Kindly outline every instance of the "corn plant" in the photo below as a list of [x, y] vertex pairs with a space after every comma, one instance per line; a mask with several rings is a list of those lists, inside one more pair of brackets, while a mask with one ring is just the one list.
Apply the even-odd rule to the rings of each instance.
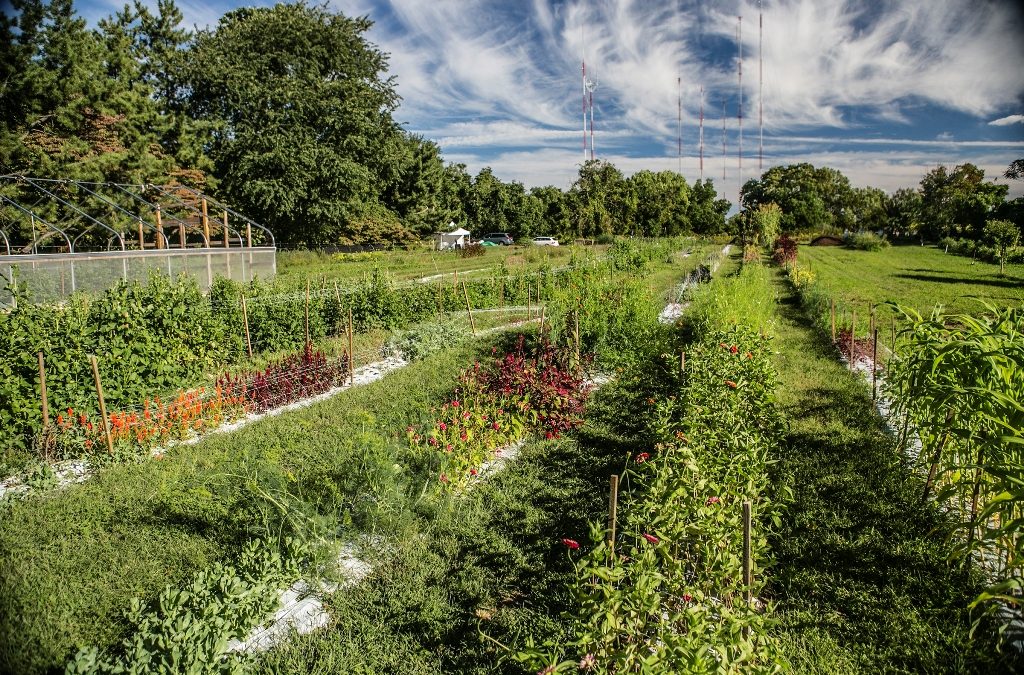
[[953, 525], [947, 533], [959, 560], [979, 562], [995, 584], [975, 601], [977, 606], [996, 599], [1019, 607], [1024, 586], [1024, 545], [1019, 534], [1024, 522], [1024, 311], [1020, 308], [999, 310], [989, 306], [987, 315], [979, 318], [966, 315], [944, 315], [937, 309], [927, 320], [913, 311], [897, 308], [910, 323], [901, 333], [897, 357], [891, 363], [887, 386], [896, 402], [895, 412], [903, 417], [907, 429], [915, 430], [921, 446], [916, 460], [925, 478], [924, 499], [933, 498], [953, 513]]

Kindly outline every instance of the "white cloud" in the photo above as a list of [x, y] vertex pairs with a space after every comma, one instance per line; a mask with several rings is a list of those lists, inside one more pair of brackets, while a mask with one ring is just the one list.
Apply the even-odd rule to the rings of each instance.
[[988, 124], [994, 126], [1007, 126], [1015, 124], [1024, 124], [1024, 114], [1015, 114], [990, 121]]

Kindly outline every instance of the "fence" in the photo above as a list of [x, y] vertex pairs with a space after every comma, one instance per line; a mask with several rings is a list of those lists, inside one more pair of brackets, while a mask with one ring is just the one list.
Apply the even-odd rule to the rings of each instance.
[[[32, 300], [39, 303], [60, 302], [76, 291], [99, 293], [114, 285], [118, 281], [146, 280], [152, 272], [165, 273], [172, 278], [185, 274], [194, 278], [204, 292], [208, 290], [215, 277], [220, 276], [245, 283], [257, 276], [266, 280], [276, 275], [276, 248], [268, 247], [159, 249], [155, 250], [124, 250], [95, 252], [22, 255], [0, 255], [0, 275], [9, 280], [16, 277], [19, 285], [27, 289]], [[9, 307], [15, 300], [8, 286], [0, 281], [0, 307]]]

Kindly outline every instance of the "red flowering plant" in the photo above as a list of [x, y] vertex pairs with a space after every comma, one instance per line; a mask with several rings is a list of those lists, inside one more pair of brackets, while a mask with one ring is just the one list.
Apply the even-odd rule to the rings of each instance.
[[247, 410], [254, 412], [263, 412], [312, 396], [325, 392], [343, 383], [349, 372], [347, 356], [336, 362], [329, 360], [324, 353], [307, 344], [302, 351], [285, 357], [268, 365], [264, 370], [252, 373], [244, 373], [234, 377], [225, 374], [217, 383], [226, 385], [241, 386], [244, 392]]

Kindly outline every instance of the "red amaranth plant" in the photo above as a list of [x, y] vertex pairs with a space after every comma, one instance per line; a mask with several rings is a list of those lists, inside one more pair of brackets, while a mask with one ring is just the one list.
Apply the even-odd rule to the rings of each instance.
[[233, 377], [228, 373], [218, 380], [219, 385], [241, 385], [245, 398], [246, 409], [255, 412], [262, 412], [325, 392], [343, 382], [349, 371], [347, 356], [336, 362], [330, 361], [323, 352], [306, 345], [302, 352], [290, 355], [270, 364], [262, 371], [241, 374]]

